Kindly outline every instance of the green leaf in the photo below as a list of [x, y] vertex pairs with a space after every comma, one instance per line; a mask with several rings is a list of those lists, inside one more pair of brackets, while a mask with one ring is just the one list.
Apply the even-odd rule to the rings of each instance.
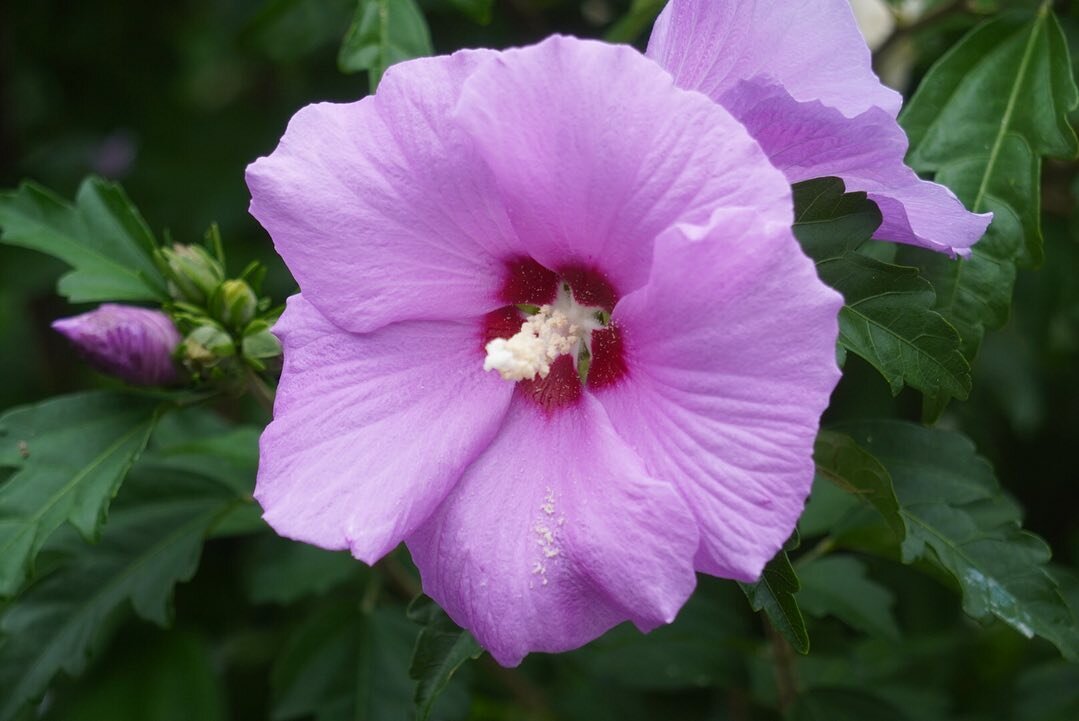
[[132, 465], [145, 446], [159, 414], [160, 404], [143, 398], [112, 392], [89, 392], [52, 399], [36, 405], [13, 409], [0, 416], [0, 466], [17, 469], [0, 488], [0, 596], [9, 596], [17, 591], [30, 574], [35, 556], [52, 533], [66, 522], [73, 524], [88, 541], [96, 538], [110, 503]]
[[319, 721], [381, 721], [385, 719], [411, 719], [413, 711], [413, 685], [406, 672], [417, 630], [398, 609], [377, 609], [368, 615], [358, 611], [354, 604], [325, 608], [307, 618], [288, 641], [273, 670], [274, 703], [271, 718], [277, 721], [313, 716]]
[[[921, 173], [934, 173], [937, 181], [949, 186], [973, 212], [994, 212], [995, 220], [967, 260], [951, 260], [938, 254], [904, 249], [903, 258], [918, 263], [937, 291], [937, 310], [959, 331], [967, 361], [973, 361], [986, 330], [1001, 326], [1007, 318], [1018, 263], [1039, 263], [1043, 255], [1040, 222], [1040, 176], [1042, 156], [1073, 158], [1079, 150], [1079, 144], [1068, 120], [1068, 113], [1079, 101], [1065, 40], [1048, 2], [1043, 4], [1033, 19], [1025, 20], [1023, 15], [1005, 15], [976, 27], [930, 70], [900, 118], [912, 142], [908, 162]], [[943, 386], [927, 406], [928, 417], [936, 417], [953, 394]]]
[[841, 688], [817, 688], [798, 696], [787, 717], [793, 721], [864, 721], [869, 718], [875, 721], [906, 721], [907, 717], [897, 707], [877, 696], [863, 691]]
[[245, 590], [250, 601], [257, 604], [268, 603], [287, 605], [307, 597], [321, 595], [350, 579], [362, 577], [368, 569], [346, 553], [330, 551], [268, 535], [255, 540], [244, 558], [242, 569]]
[[895, 600], [890, 590], [868, 578], [864, 564], [856, 558], [848, 556], [828, 556], [799, 567], [799, 578], [802, 588], [798, 595], [799, 606], [808, 614], [819, 618], [830, 615], [869, 635], [895, 640], [899, 638], [899, 629], [891, 610]]
[[168, 299], [164, 278], [153, 263], [152, 253], [157, 243], [144, 220], [119, 186], [92, 176], [84, 181], [78, 191], [74, 206], [42, 187], [30, 182], [24, 183], [16, 192], [0, 194], [0, 242], [36, 250], [58, 258], [74, 269], [59, 280], [58, 292], [73, 302], [91, 302], [109, 300], [144, 301], [163, 301]]
[[468, 660], [477, 658], [484, 652], [469, 632], [458, 627], [434, 601], [425, 596], [419, 596], [410, 605], [408, 612], [410, 618], [423, 626], [416, 644], [409, 671], [409, 676], [417, 682], [414, 698], [418, 717], [421, 721], [428, 719], [434, 704], [457, 670]]
[[604, 37], [608, 42], [621, 43], [633, 43], [648, 29], [665, 5], [668, 0], [633, 0], [632, 4], [626, 14], [621, 18], [606, 32]]
[[760, 579], [754, 583], [739, 583], [754, 611], [764, 611], [773, 626], [791, 645], [795, 650], [802, 654], [809, 653], [810, 642], [804, 619], [795, 597], [800, 588], [799, 581], [785, 549], [781, 551], [767, 564]]
[[730, 583], [702, 576], [697, 589], [681, 610], [674, 622], [644, 634], [631, 624], [622, 624], [569, 657], [590, 673], [613, 680], [629, 688], [671, 691], [690, 688], [721, 688], [735, 686], [742, 680], [744, 661], [742, 655], [747, 639], [754, 637], [740, 603], [740, 592]]
[[64, 693], [50, 708], [46, 719], [58, 721], [224, 721], [227, 717], [227, 702], [223, 680], [216, 671], [213, 650], [205, 639], [189, 632], [173, 631], [165, 633], [141, 634], [133, 649], [128, 643], [116, 651], [110, 650], [108, 663], [100, 665], [77, 685], [73, 692]]
[[872, 421], [843, 427], [889, 470], [907, 532], [901, 548], [904, 563], [926, 560], [953, 576], [962, 592], [964, 611], [979, 620], [995, 616], [1028, 637], [1038, 635], [1054, 643], [1068, 659], [1079, 659], [1079, 629], [1058, 585], [1047, 568], [1051, 550], [1040, 538], [1021, 529], [1019, 508], [1003, 493], [988, 462], [976, 454], [973, 443], [958, 433], [935, 430], [900, 421]]
[[48, 549], [66, 559], [59, 569], [29, 589], [6, 609], [0, 620], [0, 687], [6, 691], [0, 698], [0, 721], [9, 721], [28, 702], [40, 697], [53, 677], [62, 670], [73, 676], [82, 673], [90, 656], [101, 650], [109, 631], [130, 604], [138, 615], [163, 626], [171, 619], [170, 598], [173, 586], [192, 577], [198, 564], [203, 539], [214, 521], [238, 501], [215, 484], [181, 475], [159, 475], [137, 481], [133, 474], [99, 544], [87, 545], [71, 533], [59, 535]]
[[469, 17], [474, 21], [481, 24], [486, 24], [490, 22], [494, 0], [448, 0], [448, 3]]
[[394, 64], [402, 61], [434, 54], [427, 23], [415, 0], [359, 0], [354, 18], [341, 47], [338, 57], [338, 66], [341, 72], [350, 73], [365, 71], [369, 73], [371, 91], [374, 92], [387, 68]]
[[890, 475], [885, 467], [872, 455], [847, 435], [823, 429], [818, 435], [814, 449], [814, 458], [818, 474], [832, 481], [835, 485], [874, 507], [883, 517], [898, 538], [902, 539], [906, 534], [905, 525], [899, 511], [899, 506]]
[[796, 216], [794, 231], [807, 253], [815, 260], [822, 281], [842, 294], [846, 302], [839, 314], [840, 346], [864, 358], [880, 372], [896, 395], [907, 384], [931, 396], [945, 393], [964, 399], [970, 391], [970, 365], [961, 353], [959, 333], [939, 314], [932, 309], [937, 300], [933, 288], [914, 268], [889, 264], [857, 252], [857, 247], [870, 239], [880, 223], [880, 212], [864, 193], [844, 193], [845, 187], [839, 178], [823, 178], [794, 185]]

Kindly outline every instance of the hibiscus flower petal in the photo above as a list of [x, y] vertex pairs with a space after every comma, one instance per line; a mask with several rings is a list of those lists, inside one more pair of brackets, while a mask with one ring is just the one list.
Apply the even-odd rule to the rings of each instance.
[[557, 273], [569, 268], [601, 269], [617, 296], [640, 286], [647, 279], [655, 236], [678, 221], [704, 222], [716, 206], [725, 204], [748, 205], [754, 201], [742, 184], [744, 169], [760, 166], [765, 160], [758, 147], [729, 113], [700, 95], [677, 89], [668, 74], [630, 47], [555, 36], [531, 48], [507, 50], [494, 61], [482, 65], [465, 83], [456, 113], [458, 121], [472, 136], [494, 174], [512, 223], [532, 258]]
[[491, 51], [463, 51], [447, 57], [428, 58], [400, 64], [387, 71], [376, 95], [351, 104], [318, 103], [296, 113], [275, 152], [249, 166], [246, 179], [252, 194], [251, 212], [271, 234], [277, 250], [297, 279], [305, 298], [336, 324], [350, 331], [365, 332], [399, 320], [460, 318], [465, 315], [479, 315], [503, 304], [498, 297], [504, 279], [504, 260], [521, 254], [483, 163], [471, 149], [471, 141], [457, 129], [450, 118], [463, 82], [481, 62], [496, 55]]
[[619, 382], [595, 389], [619, 435], [643, 457], [649, 474], [676, 481], [698, 521], [702, 541], [696, 557], [697, 570], [745, 581], [754, 580], [794, 529], [814, 477], [812, 451], [820, 416], [840, 375], [834, 358], [840, 296], [819, 282], [813, 264], [801, 253], [783, 213], [762, 208], [720, 209], [708, 226], [678, 226], [657, 240], [655, 263], [649, 285], [623, 299], [613, 312], [613, 323], [624, 339], [627, 372]]
[[770, 83], [742, 82], [723, 95], [724, 106], [746, 125], [775, 166], [782, 170], [791, 183], [827, 176], [838, 176], [844, 180], [848, 191], [866, 191], [879, 207], [885, 220], [874, 236], [880, 239], [920, 246], [952, 254], [969, 255], [969, 248], [981, 238], [992, 218], [992, 214], [978, 215], [968, 212], [959, 200], [944, 186], [920, 179], [903, 161], [908, 147], [907, 137], [893, 117], [879, 108], [871, 108], [853, 119], [818, 102], [799, 103], [783, 88]]
[[881, 84], [872, 70], [870, 54], [847, 0], [671, 0], [657, 20], [646, 53], [674, 76], [678, 86], [700, 91], [717, 101], [741, 81], [767, 77], [784, 86], [795, 100], [805, 102], [818, 100], [852, 118], [872, 107], [880, 107], [895, 118], [901, 105], [901, 95]]
[[502, 431], [485, 453], [467, 470], [455, 490], [407, 543], [421, 572], [425, 591], [441, 604], [457, 623], [469, 629], [500, 663], [512, 667], [531, 651], [559, 652], [580, 646], [623, 620], [632, 620], [644, 631], [672, 620], [695, 586], [692, 557], [698, 538], [692, 515], [673, 486], [646, 475], [636, 454], [617, 437], [598, 402], [586, 395], [579, 403], [550, 415], [520, 397], [513, 402]]
[[294, 296], [274, 330], [285, 346], [285, 363], [274, 409], [275, 418], [262, 435], [256, 498], [264, 509], [264, 518], [281, 535], [330, 549], [350, 549], [357, 558], [373, 564], [424, 521], [495, 435], [508, 407], [513, 387], [483, 370], [482, 332], [476, 323], [409, 321], [358, 336], [338, 329], [302, 296]]

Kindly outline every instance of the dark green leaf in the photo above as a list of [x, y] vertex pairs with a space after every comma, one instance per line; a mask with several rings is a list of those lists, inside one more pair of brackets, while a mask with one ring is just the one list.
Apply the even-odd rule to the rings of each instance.
[[198, 564], [203, 538], [213, 523], [237, 500], [214, 484], [180, 475], [155, 475], [137, 482], [133, 474], [99, 544], [87, 545], [71, 533], [59, 535], [49, 549], [67, 560], [58, 569], [18, 598], [0, 617], [0, 686], [5, 692], [0, 698], [0, 721], [8, 721], [28, 702], [40, 696], [52, 678], [61, 670], [75, 676], [83, 672], [89, 657], [100, 649], [110, 629], [130, 603], [139, 616], [163, 625], [171, 619], [170, 598], [174, 584], [191, 578]]
[[225, 721], [227, 708], [223, 679], [217, 675], [211, 647], [202, 637], [181, 631], [144, 634], [134, 649], [124, 648], [110, 652], [109, 662], [101, 665], [79, 683], [73, 693], [65, 694], [45, 717], [50, 721]]
[[352, 578], [358, 577], [368, 569], [346, 553], [333, 552], [272, 536], [263, 536], [253, 544], [242, 565], [245, 588], [249, 599], [254, 603], [272, 603], [286, 605], [311, 595], [320, 595]]
[[791, 645], [795, 650], [802, 654], [808, 654], [810, 643], [804, 619], [798, 605], [795, 595], [800, 589], [799, 581], [785, 550], [781, 550], [766, 566], [761, 577], [757, 582], [749, 584], [739, 583], [754, 611], [764, 611], [773, 626]]
[[15, 472], [0, 488], [0, 597], [15, 593], [27, 578], [35, 556], [51, 534], [65, 522], [73, 524], [86, 539], [94, 539], [105, 518], [108, 506], [130, 468], [145, 446], [158, 416], [159, 404], [138, 397], [109, 392], [90, 392], [52, 399], [39, 404], [11, 410], [0, 416], [0, 467], [16, 468]]
[[857, 559], [849, 556], [828, 556], [799, 567], [799, 578], [802, 588], [797, 597], [800, 606], [806, 613], [816, 617], [830, 615], [867, 634], [892, 639], [899, 639], [899, 630], [891, 610], [895, 599], [889, 589], [867, 578], [864, 564]]
[[589, 673], [611, 679], [626, 686], [644, 689], [671, 690], [691, 688], [728, 687], [738, 684], [743, 673], [741, 652], [747, 639], [753, 636], [739, 603], [740, 595], [732, 584], [701, 576], [698, 588], [672, 623], [644, 635], [631, 624], [622, 624], [571, 656]]
[[89, 178], [80, 186], [74, 206], [34, 183], [25, 183], [14, 193], [0, 194], [0, 242], [25, 247], [51, 255], [66, 263], [74, 269], [59, 280], [58, 292], [73, 302], [87, 302], [108, 300], [159, 301], [168, 299], [164, 279], [152, 261], [152, 252], [156, 243], [146, 223], [119, 186], [97, 178]]
[[621, 43], [634, 43], [651, 24], [666, 4], [666, 0], [633, 0], [628, 12], [611, 27], [605, 35], [605, 39], [610, 42]]
[[477, 23], [486, 24], [490, 22], [492, 9], [494, 0], [448, 0], [449, 4], [468, 16]]
[[455, 672], [468, 660], [477, 658], [484, 652], [471, 634], [458, 627], [432, 599], [420, 595], [409, 607], [409, 618], [422, 625], [409, 670], [409, 676], [417, 682], [415, 700], [418, 718], [422, 721], [427, 721], [436, 700], [449, 683]]
[[398, 62], [434, 54], [427, 23], [415, 0], [359, 0], [354, 18], [341, 47], [338, 57], [338, 67], [344, 73], [369, 72], [371, 91], [374, 92], [386, 69]]
[[814, 450], [814, 457], [818, 473], [833, 482], [839, 487], [871, 505], [879, 511], [899, 539], [905, 537], [906, 533], [890, 475], [887, 470], [876, 458], [847, 435], [823, 429], [818, 435]]
[[[1079, 102], [1065, 41], [1049, 3], [1043, 3], [1033, 20], [1010, 14], [990, 21], [972, 31], [931, 69], [900, 119], [912, 142], [908, 160], [917, 171], [934, 174], [936, 180], [950, 187], [973, 212], [993, 211], [995, 220], [968, 260], [950, 260], [938, 254], [905, 250], [905, 258], [918, 262], [938, 293], [936, 309], [961, 333], [965, 358], [973, 360], [986, 330], [1001, 326], [1007, 318], [1018, 262], [1040, 262], [1043, 254], [1040, 223], [1040, 173], [1042, 156], [1074, 158], [1079, 148], [1067, 113]], [[937, 416], [953, 393], [945, 387], [926, 405], [929, 417]]]
[[407, 673], [409, 660], [417, 631], [398, 609], [378, 609], [366, 615], [353, 606], [339, 606], [323, 610], [308, 618], [290, 639], [274, 667], [273, 680], [275, 695], [272, 718], [281, 721], [313, 715], [319, 721], [381, 721], [385, 719], [411, 719], [413, 712], [413, 685]]
[[798, 696], [789, 714], [790, 721], [865, 721], [869, 719], [876, 721], [906, 721], [906, 717], [899, 709], [876, 695], [856, 690], [841, 688], [818, 688]]
[[842, 180], [826, 178], [794, 185], [796, 216], [794, 231], [808, 254], [816, 261], [821, 280], [844, 295], [845, 303], [839, 314], [841, 346], [865, 359], [885, 377], [895, 395], [907, 384], [929, 395], [945, 393], [964, 399], [970, 391], [970, 366], [960, 351], [960, 339], [955, 329], [932, 309], [937, 299], [932, 287], [914, 268], [894, 265], [862, 255], [855, 249], [870, 238], [880, 224], [880, 213], [864, 192], [845, 194]]
[[1019, 721], [1073, 721], [1079, 717], [1079, 666], [1058, 661], [1029, 669], [1018, 679], [1013, 718]]
[[972, 443], [962, 435], [895, 421], [874, 421], [844, 428], [889, 470], [907, 532], [901, 548], [904, 562], [923, 560], [936, 564], [953, 576], [962, 591], [964, 610], [975, 618], [997, 617], [1028, 637], [1038, 635], [1054, 643], [1068, 659], [1079, 659], [1079, 628], [1047, 566], [1051, 551], [1042, 539], [1021, 529], [1019, 509], [1002, 491], [989, 464], [976, 453]]

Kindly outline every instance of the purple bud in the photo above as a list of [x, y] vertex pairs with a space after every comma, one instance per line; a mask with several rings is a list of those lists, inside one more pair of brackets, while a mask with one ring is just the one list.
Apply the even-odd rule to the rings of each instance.
[[134, 385], [164, 385], [178, 380], [178, 374], [171, 355], [182, 339], [168, 316], [159, 311], [117, 304], [103, 304], [98, 309], [76, 316], [55, 321], [51, 326], [70, 340], [91, 365], [105, 373], [116, 376]]

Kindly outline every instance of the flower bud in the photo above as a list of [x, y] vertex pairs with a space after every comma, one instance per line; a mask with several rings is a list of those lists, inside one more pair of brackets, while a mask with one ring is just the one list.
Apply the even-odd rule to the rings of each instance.
[[210, 311], [213, 316], [228, 327], [236, 329], [243, 328], [255, 315], [257, 309], [258, 299], [249, 284], [242, 280], [226, 280], [215, 290], [210, 302]]
[[186, 336], [181, 345], [179, 354], [185, 365], [193, 370], [198, 371], [214, 367], [221, 361], [235, 355], [236, 351], [235, 345], [230, 335], [218, 326], [206, 324], [198, 327]]
[[115, 304], [103, 304], [96, 310], [76, 316], [55, 321], [51, 326], [66, 337], [86, 359], [88, 363], [103, 372], [120, 378], [133, 385], [162, 385], [177, 381], [178, 375], [171, 355], [181, 340], [179, 333], [168, 316], [160, 311]]
[[177, 299], [200, 305], [204, 305], [224, 279], [224, 270], [220, 262], [201, 246], [176, 244], [169, 248], [162, 248], [159, 252], [170, 282], [170, 290]]

